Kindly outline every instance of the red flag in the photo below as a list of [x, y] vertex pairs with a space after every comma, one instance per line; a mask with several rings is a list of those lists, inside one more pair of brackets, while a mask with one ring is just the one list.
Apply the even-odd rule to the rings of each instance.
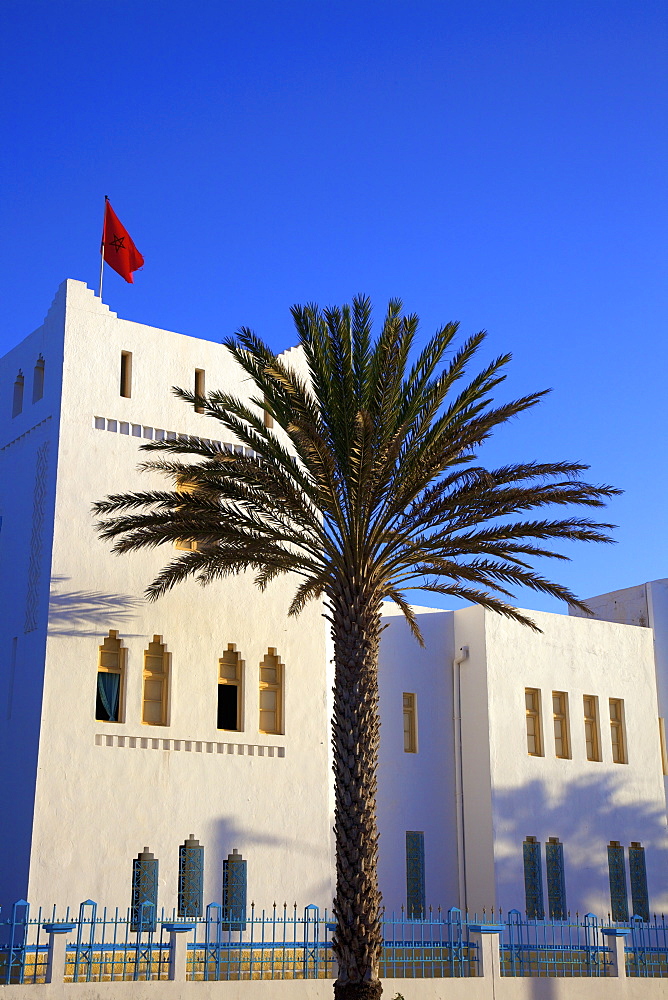
[[107, 198], [105, 198], [105, 212], [101, 250], [104, 260], [120, 275], [129, 283], [133, 283], [132, 272], [142, 267], [144, 263], [144, 258], [139, 252], [124, 226], [120, 222]]

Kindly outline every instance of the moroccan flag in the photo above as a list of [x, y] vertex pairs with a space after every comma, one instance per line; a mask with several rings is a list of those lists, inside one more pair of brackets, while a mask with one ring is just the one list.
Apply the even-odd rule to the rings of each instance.
[[133, 283], [132, 272], [142, 267], [144, 263], [144, 258], [139, 252], [124, 226], [120, 222], [107, 198], [105, 198], [105, 212], [101, 250], [104, 260], [120, 275], [129, 283]]

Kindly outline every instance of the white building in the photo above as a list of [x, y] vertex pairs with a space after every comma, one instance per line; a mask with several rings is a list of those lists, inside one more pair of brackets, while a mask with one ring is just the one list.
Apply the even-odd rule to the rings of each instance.
[[[132, 860], [145, 845], [160, 861], [160, 905], [175, 905], [179, 845], [192, 833], [206, 848], [204, 899], [221, 901], [221, 862], [236, 848], [248, 862], [248, 900], [330, 904], [332, 891], [325, 624], [314, 604], [297, 621], [286, 616], [292, 584], [283, 579], [259, 595], [250, 575], [204, 590], [192, 581], [153, 605], [141, 601], [143, 589], [166, 559], [164, 550], [118, 558], [96, 537], [90, 504], [111, 492], [164, 486], [164, 480], [137, 473], [141, 442], [179, 433], [220, 438], [220, 426], [173, 397], [172, 385], [193, 386], [197, 369], [211, 388], [222, 384], [247, 397], [248, 387], [223, 346], [118, 319], [82, 282], [68, 281], [61, 286], [43, 325], [1, 360], [0, 381], [6, 395], [0, 444], [2, 719], [1, 902], [24, 897], [35, 903], [77, 903], [89, 897], [112, 907], [128, 907]], [[119, 722], [96, 720], [98, 665], [121, 670]], [[236, 732], [217, 729], [219, 680], [230, 681], [238, 698]], [[264, 664], [264, 704], [277, 699], [275, 714], [260, 721], [260, 665]], [[110, 655], [100, 657], [106, 639]]]
[[[526, 908], [525, 859], [531, 895], [531, 869], [538, 854], [542, 871], [533, 875], [534, 895], [539, 882], [543, 913], [572, 912], [606, 914], [611, 911], [610, 862], [615, 873], [623, 862], [629, 912], [643, 895], [637, 878], [630, 882], [631, 869], [645, 861], [649, 912], [665, 912], [668, 902], [668, 838], [652, 630], [645, 628], [529, 611], [543, 633], [535, 632], [481, 608], [473, 607], [451, 612], [419, 609], [418, 619], [428, 646], [419, 650], [403, 618], [393, 613], [383, 637], [381, 692], [383, 732], [380, 780], [381, 878], [387, 908], [396, 909], [407, 900], [403, 876], [407, 830], [422, 835], [424, 847], [424, 901], [427, 905], [457, 905], [468, 910]], [[410, 752], [411, 728], [416, 752]], [[407, 719], [402, 733], [401, 712]]]
[[[333, 883], [329, 725], [331, 676], [322, 609], [312, 604], [297, 620], [286, 617], [293, 584], [281, 580], [260, 595], [248, 574], [205, 589], [187, 582], [153, 605], [142, 601], [143, 590], [166, 560], [165, 548], [116, 558], [96, 536], [90, 504], [110, 493], [165, 485], [137, 469], [142, 441], [175, 435], [221, 438], [220, 425], [174, 398], [171, 386], [228, 387], [243, 397], [249, 389], [223, 346], [119, 319], [81, 282], [67, 281], [61, 287], [43, 325], [0, 360], [0, 607], [0, 738], [2, 742], [0, 900], [77, 906], [85, 898], [123, 909], [129, 904], [132, 860], [146, 845], [159, 860], [158, 904], [176, 906], [179, 846], [192, 833], [205, 847], [204, 900], [221, 900], [222, 862], [235, 849], [247, 862], [248, 901], [330, 905]], [[657, 619], [634, 624], [534, 613], [541, 635], [475, 607], [452, 612], [419, 609], [427, 649], [419, 649], [402, 618], [390, 610], [381, 653], [380, 877], [387, 908], [435, 906], [526, 908], [539, 908], [540, 882], [546, 915], [557, 907], [606, 914], [611, 906], [609, 863], [635, 866], [628, 907], [638, 901], [640, 861], [645, 861], [650, 910], [668, 907], [666, 809], [657, 718], [666, 712], [668, 601]], [[663, 665], [659, 711], [653, 637]]]

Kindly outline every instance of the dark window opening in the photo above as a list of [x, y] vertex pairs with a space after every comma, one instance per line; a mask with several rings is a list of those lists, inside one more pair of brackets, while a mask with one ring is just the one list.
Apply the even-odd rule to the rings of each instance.
[[23, 405], [24, 383], [24, 378], [23, 374], [20, 370], [14, 384], [12, 411], [12, 417], [19, 415], [22, 411]]
[[32, 402], [34, 403], [42, 399], [44, 390], [44, 379], [45, 363], [43, 357], [40, 356], [34, 368], [33, 379], [33, 385]]
[[127, 398], [131, 398], [132, 364], [132, 353], [123, 351], [121, 354], [120, 379], [120, 395]]
[[[204, 397], [205, 393], [205, 370], [195, 369], [195, 379], [194, 392], [196, 396]], [[196, 404], [194, 407], [196, 413], [204, 413], [204, 407]]]
[[238, 710], [238, 689], [237, 685], [227, 684], [218, 684], [217, 729], [238, 731], [239, 727]]

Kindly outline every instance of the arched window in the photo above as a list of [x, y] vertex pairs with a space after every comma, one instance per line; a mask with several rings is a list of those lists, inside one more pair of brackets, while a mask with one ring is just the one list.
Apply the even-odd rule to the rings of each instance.
[[124, 722], [124, 692], [125, 650], [116, 630], [111, 630], [99, 648], [98, 660], [96, 700], [96, 709], [95, 718], [100, 721], [111, 722]]
[[217, 728], [222, 730], [239, 731], [243, 730], [242, 708], [243, 662], [233, 643], [229, 644], [227, 649], [219, 660], [218, 694], [217, 705]]
[[35, 365], [33, 375], [33, 381], [32, 402], [34, 403], [42, 399], [44, 390], [44, 384], [45, 362], [43, 356], [40, 355]]
[[144, 653], [142, 722], [151, 725], [168, 725], [169, 663], [170, 656], [162, 642], [162, 636], [156, 635]]
[[22, 372], [20, 369], [14, 384], [12, 411], [12, 417], [19, 415], [22, 411], [23, 406], [24, 384], [24, 377]]
[[284, 667], [276, 653], [276, 649], [270, 647], [260, 666], [260, 680], [259, 691], [260, 711], [259, 728], [260, 732], [270, 734], [283, 734]]

